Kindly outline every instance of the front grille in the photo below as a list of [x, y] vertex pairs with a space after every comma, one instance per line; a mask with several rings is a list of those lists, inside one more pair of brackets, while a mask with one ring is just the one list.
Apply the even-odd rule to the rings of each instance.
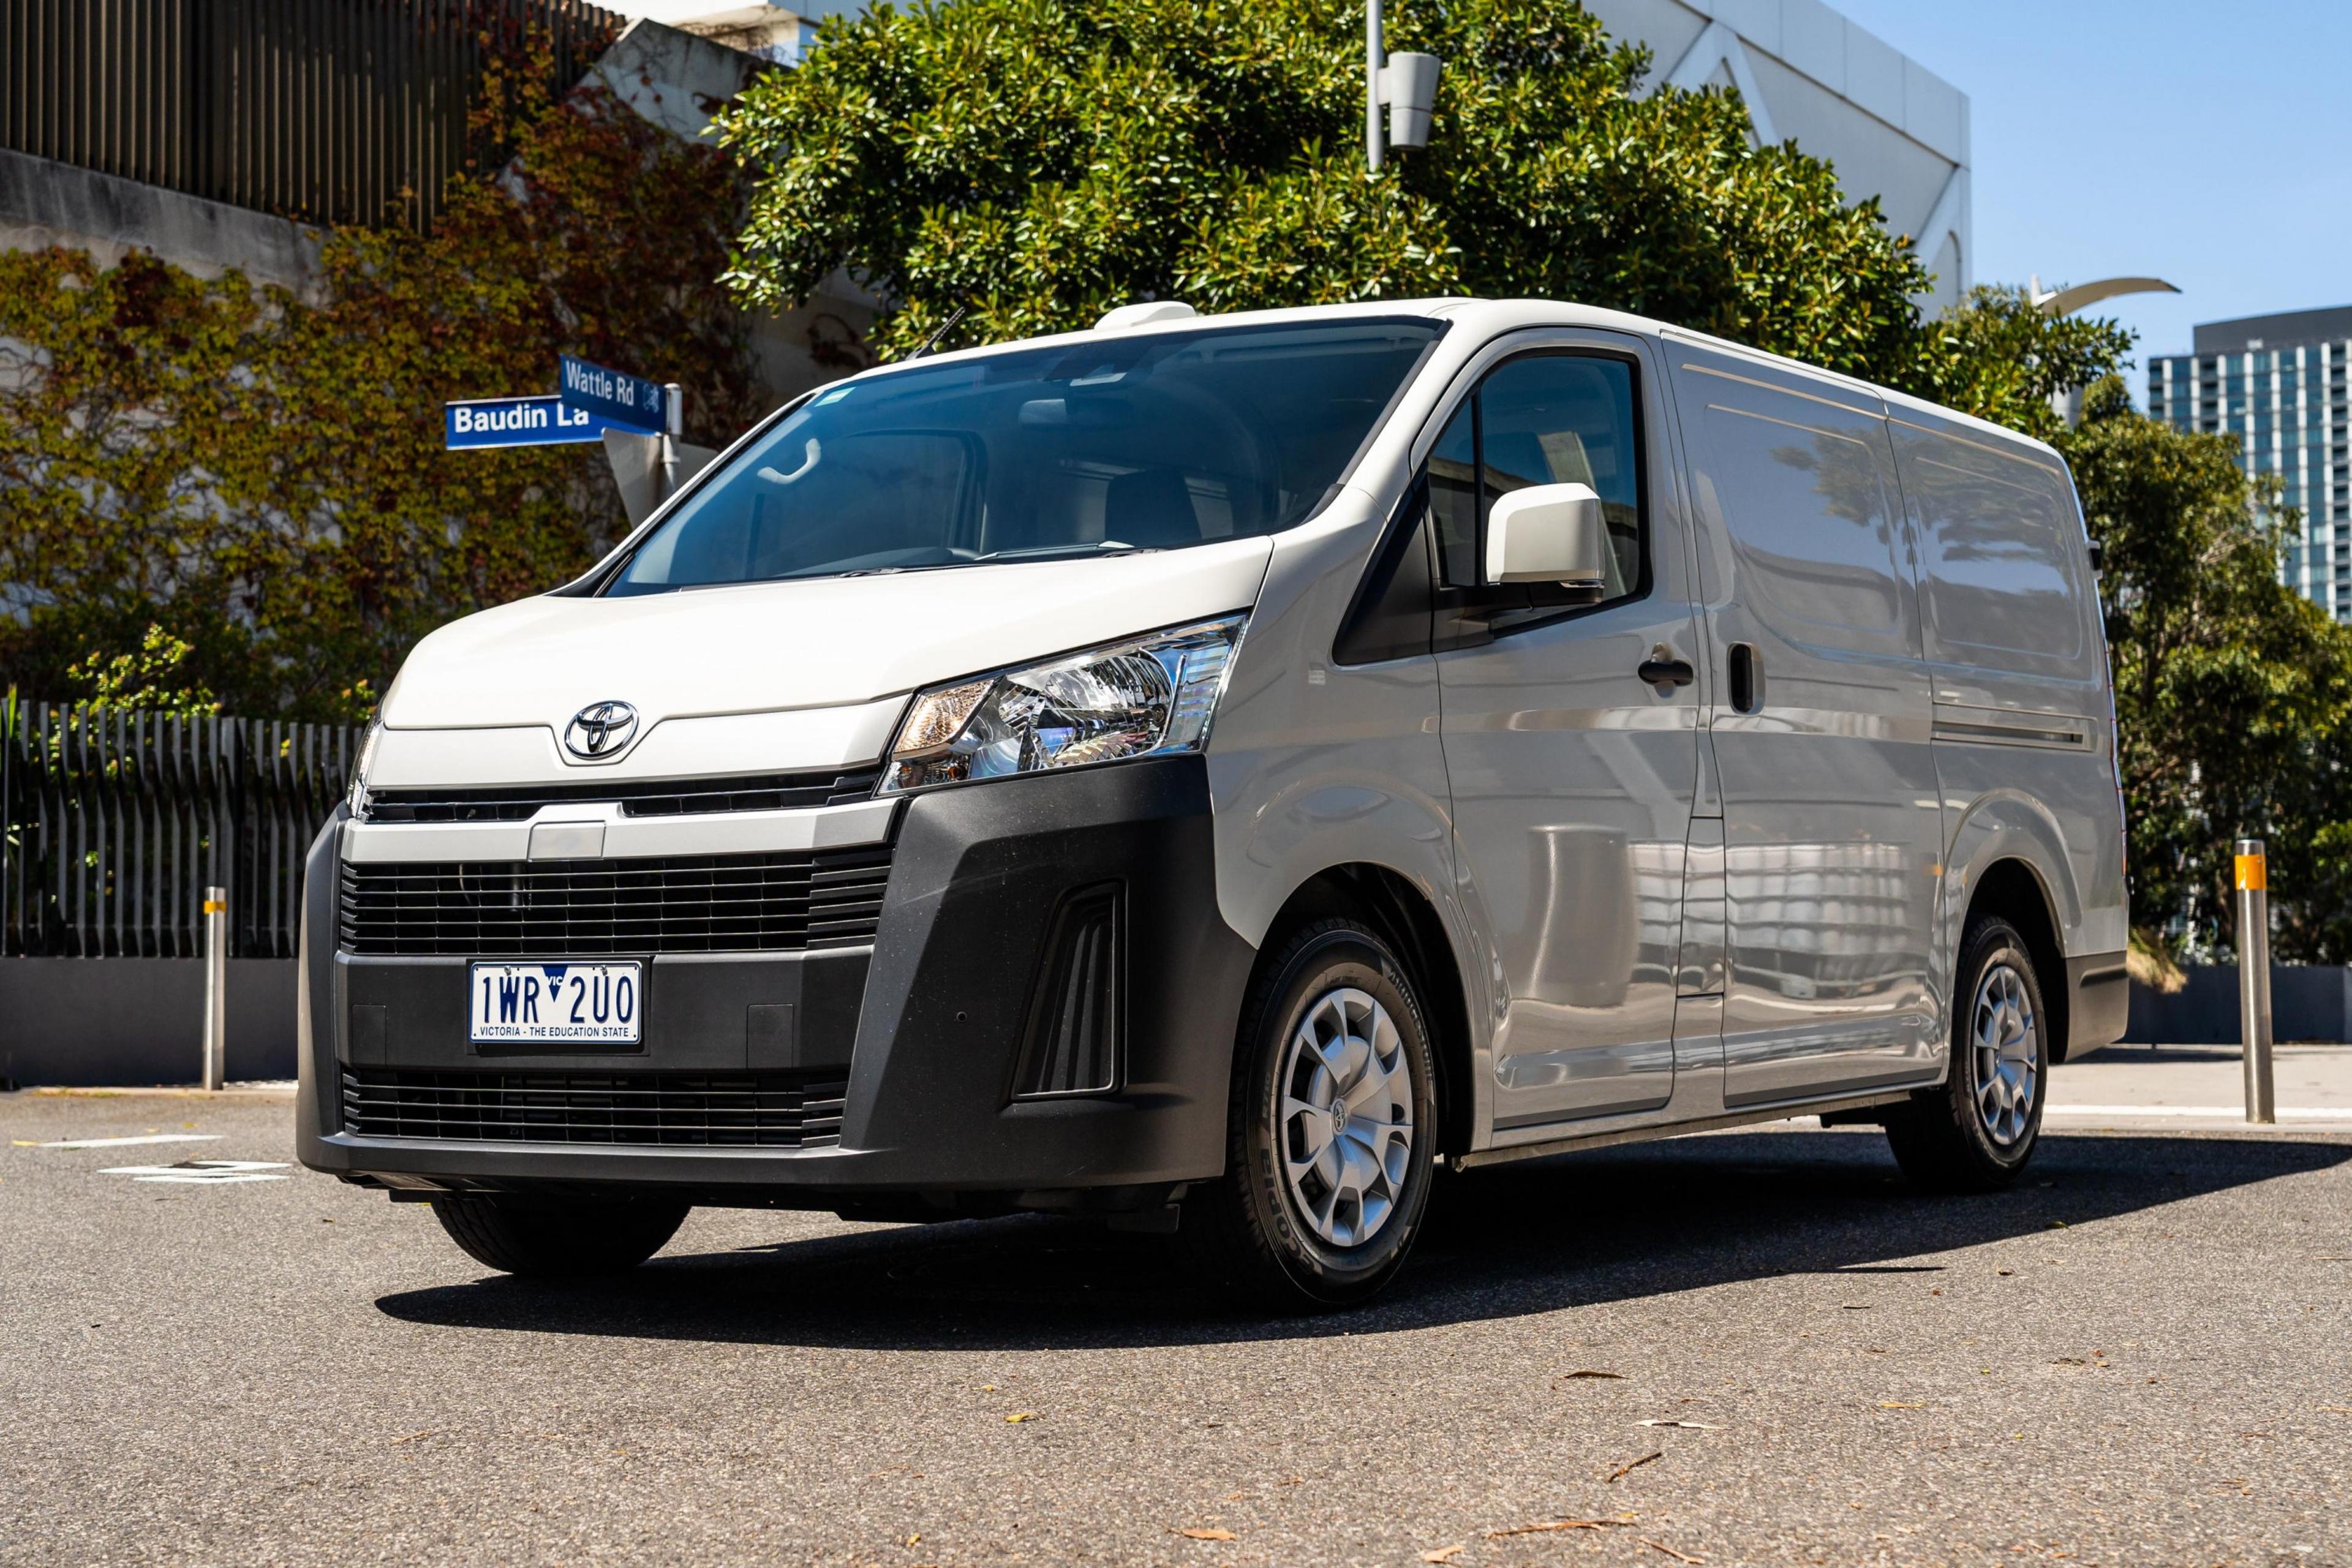
[[890, 848], [880, 845], [823, 852], [516, 862], [405, 862], [343, 864], [341, 869], [340, 937], [342, 950], [354, 954], [477, 957], [578, 957], [719, 952], [777, 952], [865, 945], [875, 938], [890, 865]]
[[802, 1073], [593, 1073], [346, 1068], [341, 1076], [345, 1130], [365, 1137], [530, 1142], [716, 1147], [806, 1147], [836, 1143], [840, 1133], [846, 1082]]
[[586, 783], [474, 789], [420, 788], [370, 791], [365, 819], [371, 823], [408, 824], [528, 820], [548, 805], [583, 803], [618, 803], [624, 816], [661, 816], [712, 813], [798, 809], [852, 803], [871, 798], [882, 771], [877, 766], [859, 770], [698, 779]]

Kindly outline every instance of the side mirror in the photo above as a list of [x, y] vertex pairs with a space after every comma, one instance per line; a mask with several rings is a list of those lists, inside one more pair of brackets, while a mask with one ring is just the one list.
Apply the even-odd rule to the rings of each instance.
[[1603, 505], [1594, 489], [1581, 482], [1530, 486], [1496, 497], [1487, 519], [1485, 578], [1489, 584], [1521, 583], [1557, 583], [1571, 587], [1599, 590], [1605, 587], [1608, 542]]

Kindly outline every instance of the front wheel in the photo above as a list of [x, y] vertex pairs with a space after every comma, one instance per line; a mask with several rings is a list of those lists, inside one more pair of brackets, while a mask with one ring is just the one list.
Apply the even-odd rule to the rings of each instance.
[[688, 1205], [657, 1199], [583, 1199], [541, 1198], [511, 1194], [449, 1194], [432, 1198], [433, 1212], [451, 1238], [467, 1253], [489, 1268], [522, 1276], [574, 1277], [620, 1273], [642, 1264], [670, 1239], [689, 1212]]
[[1956, 1005], [1949, 1067], [1944, 1085], [1916, 1093], [1887, 1121], [1886, 1130], [1896, 1161], [1914, 1183], [1935, 1191], [1988, 1193], [2010, 1184], [2029, 1161], [2039, 1138], [2048, 1064], [2047, 1016], [2038, 972], [2023, 939], [2008, 921], [1989, 916], [1972, 923], [1964, 937], [1954, 994]]
[[1328, 919], [1290, 937], [1254, 982], [1237, 1042], [1225, 1176], [1196, 1194], [1184, 1228], [1220, 1282], [1250, 1300], [1279, 1307], [1338, 1308], [1367, 1300], [1394, 1277], [1417, 1233], [1431, 1187], [1437, 1126], [1433, 1065], [1423, 1014], [1407, 973], [1380, 935], [1351, 921]]

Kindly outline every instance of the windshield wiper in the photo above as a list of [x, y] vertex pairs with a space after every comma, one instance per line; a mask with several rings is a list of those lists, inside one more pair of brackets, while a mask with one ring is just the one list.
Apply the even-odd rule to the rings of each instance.
[[1099, 541], [1065, 543], [984, 552], [971, 558], [975, 562], [1038, 558], [1064, 554], [1114, 552], [1122, 553], [1155, 552], [1160, 547], [1138, 547], [1116, 541]]

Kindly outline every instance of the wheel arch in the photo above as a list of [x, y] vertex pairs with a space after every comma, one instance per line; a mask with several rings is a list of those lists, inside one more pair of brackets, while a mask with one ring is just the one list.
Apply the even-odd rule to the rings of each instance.
[[1323, 868], [1295, 888], [1278, 909], [1260, 946], [1260, 964], [1269, 962], [1290, 933], [1319, 919], [1349, 918], [1370, 926], [1388, 942], [1413, 980], [1436, 1067], [1440, 1131], [1437, 1153], [1449, 1156], [1470, 1149], [1475, 1123], [1475, 1095], [1468, 1008], [1460, 964], [1435, 903], [1426, 891], [1400, 871], [1371, 862], [1350, 862]]
[[[2048, 1061], [2054, 1064], [2064, 1060], [2070, 1038], [2072, 998], [2068, 990], [2068, 973], [2053, 900], [2047, 886], [2032, 863], [2012, 855], [1995, 860], [1976, 877], [1960, 931], [1960, 942], [1979, 919], [1995, 916], [2007, 920], [2023, 939], [2042, 984]], [[1955, 1010], [1966, 1005], [1965, 1000], [1954, 994]], [[1955, 945], [1955, 965], [1960, 950]]]

